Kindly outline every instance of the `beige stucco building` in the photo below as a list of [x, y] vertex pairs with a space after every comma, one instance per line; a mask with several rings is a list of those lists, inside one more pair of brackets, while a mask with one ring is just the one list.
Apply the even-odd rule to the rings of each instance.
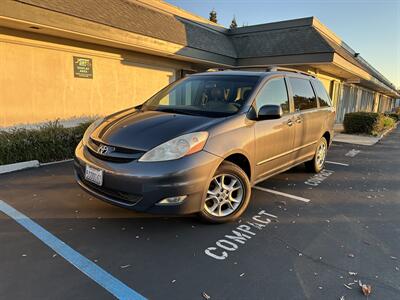
[[394, 99], [399, 96], [393, 85], [333, 33], [314, 17], [245, 27], [230, 30], [161, 1], [151, 0], [64, 1], [60, 0], [3, 0], [0, 6], [0, 127], [37, 123], [58, 119], [67, 119], [106, 114], [141, 103], [161, 88], [184, 75], [213, 68], [265, 68], [272, 65], [288, 66], [317, 74], [333, 98], [338, 111], [337, 122], [341, 122], [345, 112], [358, 110], [385, 111], [396, 105]]

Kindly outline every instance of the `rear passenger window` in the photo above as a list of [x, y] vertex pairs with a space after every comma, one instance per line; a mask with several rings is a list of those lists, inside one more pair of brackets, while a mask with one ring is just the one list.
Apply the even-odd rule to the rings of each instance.
[[331, 106], [331, 102], [330, 98], [327, 93], [325, 88], [320, 81], [316, 80], [314, 82], [315, 91], [317, 95], [320, 106], [321, 107], [327, 107]]
[[275, 78], [268, 81], [267, 83], [262, 89], [258, 95], [256, 101], [256, 106], [258, 111], [262, 106], [267, 105], [280, 105], [284, 114], [289, 113], [290, 109], [288, 96], [285, 82], [283, 78]]
[[296, 78], [289, 78], [293, 93], [293, 97], [295, 110], [304, 110], [308, 109], [317, 108], [317, 103], [315, 95], [311, 85], [310, 81], [306, 79]]

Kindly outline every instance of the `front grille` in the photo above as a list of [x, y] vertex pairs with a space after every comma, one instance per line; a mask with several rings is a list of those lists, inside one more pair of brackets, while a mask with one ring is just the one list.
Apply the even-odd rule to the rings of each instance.
[[99, 159], [112, 162], [121, 163], [126, 163], [135, 160], [135, 158], [129, 157], [117, 157], [106, 155], [102, 155], [94, 151], [93, 150], [92, 148], [88, 147], [89, 152], [94, 156]]
[[[139, 150], [133, 149], [105, 144], [99, 141], [90, 138], [87, 147], [90, 153], [97, 158], [102, 160], [114, 162], [119, 163], [125, 163], [133, 161], [138, 159], [146, 152]], [[110, 147], [114, 150], [110, 153], [104, 154], [98, 153], [98, 150], [101, 145], [105, 145]]]
[[[112, 146], [115, 148], [115, 152], [122, 153], [131, 154], [142, 153], [142, 151], [134, 149], [132, 149], [124, 147]], [[92, 138], [90, 138], [90, 142], [98, 147], [102, 144], [105, 144]]]

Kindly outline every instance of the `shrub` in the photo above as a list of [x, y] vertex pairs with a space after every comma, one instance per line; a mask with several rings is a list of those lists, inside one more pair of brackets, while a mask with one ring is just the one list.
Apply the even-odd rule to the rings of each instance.
[[352, 113], [348, 113], [345, 115], [343, 124], [345, 132], [350, 134], [355, 133], [359, 133], [373, 135], [377, 135], [384, 130], [385, 126], [385, 119], [384, 115], [379, 113], [365, 112], [356, 112]]
[[0, 131], [0, 164], [7, 164], [24, 161], [35, 160], [42, 162], [48, 162], [72, 158], [77, 145], [82, 138], [85, 131], [91, 122], [83, 123], [75, 127], [65, 128], [57, 122], [51, 122], [37, 129], [16, 129], [9, 131]]
[[359, 133], [363, 134], [376, 135], [380, 134], [384, 130], [393, 127], [395, 123], [399, 120], [400, 115], [394, 113], [386, 114], [367, 112], [356, 112], [352, 113], [346, 113], [343, 124], [346, 133]]
[[343, 126], [346, 133], [361, 133], [373, 135], [378, 135], [386, 129], [393, 127], [395, 123], [398, 119], [391, 116], [386, 116], [380, 113], [362, 112], [355, 112], [353, 113], [347, 113], [344, 117]]
[[400, 119], [400, 112], [398, 113], [386, 113], [385, 115], [391, 118], [396, 122], [398, 122]]
[[400, 107], [396, 107], [393, 111], [385, 113], [385, 115], [392, 118], [396, 122], [400, 121]]
[[383, 119], [383, 124], [385, 129], [393, 127], [396, 121], [397, 121], [397, 117], [395, 120], [393, 117], [389, 116], [384, 116]]

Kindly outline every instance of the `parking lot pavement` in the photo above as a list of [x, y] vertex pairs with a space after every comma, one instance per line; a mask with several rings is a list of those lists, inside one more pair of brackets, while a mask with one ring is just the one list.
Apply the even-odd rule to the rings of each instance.
[[[74, 182], [71, 163], [53, 165], [0, 176], [0, 211], [10, 207], [33, 221], [20, 226], [21, 219], [0, 212], [0, 299], [113, 299], [112, 289], [121, 290], [121, 286], [127, 288], [126, 298], [139, 299], [139, 294], [148, 299], [213, 299], [339, 299], [342, 295], [347, 299], [365, 299], [354, 280], [359, 280], [372, 286], [371, 299], [400, 299], [400, 155], [400, 129], [397, 130], [374, 146], [369, 147], [338, 143], [331, 146], [325, 171], [316, 176], [307, 172], [300, 166], [258, 184], [253, 190], [252, 201], [247, 211], [238, 222], [220, 225], [205, 225], [193, 217], [169, 217], [140, 214], [109, 205], [86, 194]], [[41, 228], [45, 232], [37, 238], [34, 234]], [[59, 241], [59, 247], [54, 250], [48, 247]], [[83, 264], [73, 264], [80, 260], [89, 259]]]

